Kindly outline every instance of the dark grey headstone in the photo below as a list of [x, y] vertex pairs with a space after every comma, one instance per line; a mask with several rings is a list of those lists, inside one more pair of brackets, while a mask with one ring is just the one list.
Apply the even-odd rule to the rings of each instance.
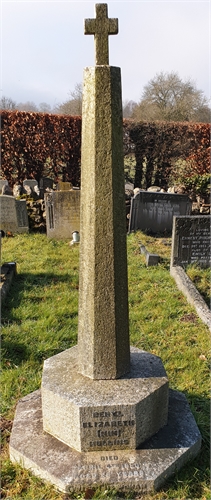
[[47, 177], [42, 177], [44, 178], [41, 178], [39, 183], [40, 193], [40, 197], [43, 198], [44, 198], [44, 194], [46, 191], [46, 189], [48, 189], [52, 190], [53, 188], [53, 180], [51, 178]]
[[40, 189], [41, 189], [45, 190], [46, 188], [53, 189], [53, 180], [51, 178], [47, 177], [44, 177], [40, 179], [39, 185]]
[[189, 264], [197, 263], [201, 267], [205, 268], [210, 266], [211, 257], [210, 238], [210, 230], [211, 216], [207, 215], [202, 216], [188, 216], [174, 217], [172, 239], [172, 245], [171, 266], [180, 266], [185, 268]]
[[192, 205], [190, 200], [187, 195], [181, 195], [156, 192], [147, 192], [141, 191], [132, 198], [129, 227], [129, 232], [135, 231], [139, 229], [142, 230], [147, 230], [153, 233], [160, 233], [172, 231], [173, 217], [177, 215], [190, 215]]

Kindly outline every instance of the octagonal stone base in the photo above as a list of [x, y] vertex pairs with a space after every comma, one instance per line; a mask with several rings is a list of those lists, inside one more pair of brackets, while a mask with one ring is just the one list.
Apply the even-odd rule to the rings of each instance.
[[76, 346], [46, 360], [44, 364], [42, 383], [42, 397], [43, 429], [47, 432], [70, 447], [82, 452], [101, 450], [135, 449], [167, 423], [168, 413], [168, 380], [160, 358], [136, 348], [131, 348], [131, 368], [130, 373], [116, 380], [94, 380], [84, 376], [79, 372], [78, 363], [78, 350]]
[[176, 472], [188, 461], [196, 456], [200, 449], [201, 443], [201, 437], [185, 396], [175, 391], [169, 390], [169, 413], [167, 425], [137, 450], [99, 451], [80, 453], [70, 448], [47, 433], [43, 433], [41, 399], [40, 390], [26, 396], [18, 403], [10, 441], [10, 457], [13, 462], [18, 462], [24, 467], [31, 470], [35, 475], [50, 483], [63, 492], [78, 492], [90, 488], [108, 487], [126, 491], [136, 491], [144, 493], [160, 488], [165, 481]]

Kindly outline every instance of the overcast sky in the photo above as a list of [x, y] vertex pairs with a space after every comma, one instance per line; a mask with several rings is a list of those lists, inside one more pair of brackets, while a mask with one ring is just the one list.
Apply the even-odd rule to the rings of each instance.
[[[94, 65], [94, 36], [84, 34], [84, 18], [95, 18], [95, 2], [89, 0], [85, 1], [17, 0], [1, 0], [1, 95], [11, 98], [18, 103], [32, 100], [37, 106], [42, 102], [49, 103], [52, 107], [69, 99], [69, 91], [74, 90], [75, 84], [83, 81], [83, 67]], [[109, 36], [109, 64], [121, 68], [123, 100], [140, 101], [144, 86], [159, 72], [177, 72], [183, 81], [190, 78], [195, 84], [197, 88], [203, 91], [206, 97], [210, 99], [210, 78], [211, 42], [210, 29], [211, 7], [210, 0], [163, 0], [119, 1], [109, 0], [108, 5], [108, 16], [119, 19], [119, 35]], [[105, 3], [98, 0], [96, 3]]]

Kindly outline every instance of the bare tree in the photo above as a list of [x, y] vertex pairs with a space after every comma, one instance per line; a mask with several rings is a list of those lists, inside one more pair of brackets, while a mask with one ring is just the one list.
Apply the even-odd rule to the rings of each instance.
[[124, 100], [123, 103], [123, 118], [131, 118], [137, 106], [137, 103], [135, 101], [131, 100]]
[[4, 96], [3, 95], [0, 101], [0, 109], [5, 110], [13, 110], [17, 109], [16, 104], [17, 103], [10, 98], [8, 98]]
[[195, 84], [190, 80], [183, 82], [176, 72], [166, 73], [161, 72], [152, 79], [149, 82], [144, 88], [141, 100], [137, 107], [134, 109], [133, 117], [140, 120], [146, 120], [150, 121], [155, 120], [178, 121], [202, 121], [207, 123], [210, 111], [207, 100], [201, 90], [196, 89]]
[[51, 107], [48, 103], [44, 102], [43, 102], [39, 104], [39, 111], [43, 113], [51, 113]]
[[24, 103], [18, 103], [16, 110], [17, 108], [20, 111], [26, 111], [37, 112], [38, 110], [38, 109], [35, 103], [31, 101], [28, 101]]
[[59, 114], [76, 115], [81, 115], [82, 113], [82, 83], [76, 83], [74, 90], [69, 92], [69, 94], [71, 97], [71, 99], [64, 102], [57, 106], [55, 112]]

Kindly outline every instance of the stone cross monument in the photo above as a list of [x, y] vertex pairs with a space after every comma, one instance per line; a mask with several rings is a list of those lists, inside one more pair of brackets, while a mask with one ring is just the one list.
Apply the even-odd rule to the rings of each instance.
[[109, 65], [108, 35], [114, 34], [118, 34], [118, 19], [108, 19], [107, 4], [96, 4], [96, 19], [89, 19], [85, 20], [85, 28], [84, 30], [85, 34], [93, 34], [95, 39], [95, 61], [96, 65]]
[[116, 19], [107, 19], [107, 4], [96, 4], [96, 19], [85, 21], [85, 34], [95, 33], [96, 56], [99, 66], [84, 69], [84, 76], [82, 139], [81, 176], [81, 194], [80, 226], [81, 239], [80, 262], [79, 303], [79, 318], [78, 341], [81, 372], [94, 379], [115, 379], [130, 371], [127, 268], [125, 208], [124, 189], [124, 176], [121, 83], [121, 76], [119, 68], [108, 66], [108, 34], [118, 33], [118, 24]]
[[197, 453], [200, 447], [200, 435], [185, 398], [181, 394], [169, 391], [166, 373], [159, 357], [129, 346], [126, 239], [121, 89], [120, 69], [108, 66], [108, 35], [117, 33], [117, 20], [107, 19], [107, 5], [99, 3], [96, 7], [96, 19], [85, 21], [85, 33], [95, 35], [97, 65], [84, 70], [81, 176], [80, 263], [78, 345], [48, 359], [44, 363], [41, 391], [36, 391], [21, 400], [17, 407], [10, 444], [10, 457], [13, 462], [19, 462], [35, 474], [52, 483], [63, 492], [83, 490], [88, 487], [95, 488], [106, 485], [117, 489], [145, 491], [157, 488], [189, 458]]

